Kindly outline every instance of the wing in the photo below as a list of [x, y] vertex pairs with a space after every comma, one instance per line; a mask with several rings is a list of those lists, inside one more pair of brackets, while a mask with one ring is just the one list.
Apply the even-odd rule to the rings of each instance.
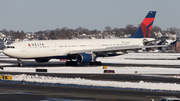
[[130, 46], [126, 46], [112, 47], [101, 48], [95, 49], [80, 50], [72, 51], [68, 51], [67, 54], [73, 55], [71, 54], [85, 53], [91, 52], [92, 53], [105, 53], [112, 52], [116, 52], [123, 51], [121, 52], [129, 51], [133, 51], [142, 50], [144, 48], [154, 48], [163, 47], [167, 47], [167, 45], [160, 45], [146, 46], [131, 45]]

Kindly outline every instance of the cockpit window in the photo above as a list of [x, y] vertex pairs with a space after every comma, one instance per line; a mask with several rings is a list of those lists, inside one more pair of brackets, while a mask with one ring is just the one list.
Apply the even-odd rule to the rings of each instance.
[[13, 46], [8, 46], [5, 48], [16, 48]]

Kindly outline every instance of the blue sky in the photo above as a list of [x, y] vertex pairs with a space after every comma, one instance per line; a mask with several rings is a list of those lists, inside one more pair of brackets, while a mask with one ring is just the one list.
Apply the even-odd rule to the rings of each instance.
[[125, 28], [126, 24], [131, 24], [137, 26], [141, 23], [144, 18], [149, 11], [157, 11], [155, 20], [154, 25], [162, 28], [162, 30], [166, 30], [167, 28], [172, 27], [180, 28], [180, 11], [179, 13], [180, 7], [180, 0], [0, 0], [0, 30], [4, 29], [18, 31], [16, 30], [27, 32], [34, 32], [42, 30], [52, 30], [58, 28], [66, 27], [70, 29], [75, 29], [79, 27], [86, 28], [90, 30], [95, 29], [103, 31], [106, 26], [110, 26], [112, 28]]

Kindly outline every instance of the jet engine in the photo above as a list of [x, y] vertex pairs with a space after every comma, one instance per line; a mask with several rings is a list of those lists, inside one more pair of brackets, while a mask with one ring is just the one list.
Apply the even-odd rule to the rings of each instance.
[[[143, 40], [143, 45], [145, 46], [149, 46], [157, 44], [156, 43], [156, 41], [155, 40], [149, 41], [146, 39]], [[144, 50], [149, 52], [150, 51], [155, 51], [156, 48], [147, 48]]]
[[155, 45], [156, 44], [156, 40], [152, 40], [150, 41], [146, 39], [143, 40], [143, 45], [146, 46]]
[[51, 59], [49, 58], [36, 58], [35, 61], [39, 63], [43, 62], [47, 62]]
[[79, 63], [90, 63], [94, 58], [92, 54], [83, 53], [79, 53], [81, 54], [76, 55], [76, 61]]
[[[158, 45], [166, 45], [166, 43], [167, 43], [165, 39], [160, 40], [157, 44]], [[166, 48], [164, 47], [160, 47], [156, 49], [160, 49], [158, 50], [165, 52], [166, 50]]]

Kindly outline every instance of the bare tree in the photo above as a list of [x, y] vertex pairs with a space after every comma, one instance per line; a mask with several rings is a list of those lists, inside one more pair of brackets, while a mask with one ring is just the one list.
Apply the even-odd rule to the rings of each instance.
[[178, 31], [179, 30], [175, 27], [169, 27], [171, 28], [167, 28], [167, 31], [172, 34], [175, 35]]
[[108, 27], [105, 27], [105, 31], [110, 32], [111, 31], [111, 27], [110, 26], [106, 26]]
[[130, 34], [130, 35], [134, 34], [137, 29], [137, 27], [133, 25], [129, 24], [125, 27], [126, 34]]
[[114, 35], [116, 36], [114, 37], [121, 37], [121, 31], [117, 28], [115, 28], [112, 30]]
[[25, 34], [22, 30], [21, 32], [18, 31], [16, 32], [11, 33], [11, 37], [12, 35], [13, 39], [18, 39], [16, 38], [23, 39]]
[[157, 26], [153, 26], [151, 30], [151, 32], [149, 37], [152, 38], [157, 38], [157, 37], [154, 33], [154, 32], [159, 33], [157, 32], [161, 32], [161, 28]]
[[49, 36], [50, 39], [57, 39], [55, 32], [52, 30]]
[[0, 32], [7, 36], [9, 36], [9, 31], [8, 33], [7, 29], [4, 29], [1, 31]]

